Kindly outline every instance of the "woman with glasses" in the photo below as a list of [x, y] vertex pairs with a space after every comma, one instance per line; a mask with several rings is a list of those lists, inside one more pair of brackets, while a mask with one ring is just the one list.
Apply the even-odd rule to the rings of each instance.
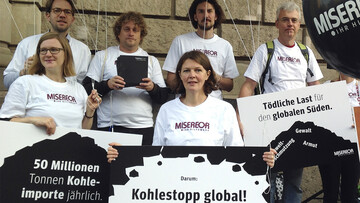
[[67, 78], [75, 75], [75, 71], [73, 65], [73, 59], [71, 49], [66, 38], [62, 37], [57, 33], [50, 32], [45, 34], [41, 37], [37, 46], [33, 64], [29, 69], [29, 74], [18, 78], [11, 86], [7, 94], [3, 105], [0, 111], [0, 118], [6, 118], [14, 122], [32, 123], [37, 126], [45, 127], [48, 135], [54, 134], [56, 126], [75, 128], [81, 128], [90, 129], [93, 121], [93, 117], [95, 110], [99, 105], [101, 99], [95, 90], [88, 96], [83, 86], [75, 81]]

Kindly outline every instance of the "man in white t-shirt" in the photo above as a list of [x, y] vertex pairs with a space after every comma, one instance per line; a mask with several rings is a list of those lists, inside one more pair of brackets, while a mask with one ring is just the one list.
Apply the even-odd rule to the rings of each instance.
[[[262, 93], [268, 93], [281, 91], [285, 91], [291, 89], [306, 87], [306, 85], [315, 85], [320, 84], [318, 80], [323, 77], [319, 66], [313, 53], [308, 47], [309, 57], [309, 61], [306, 60], [299, 47], [295, 41], [297, 33], [300, 27], [301, 17], [300, 9], [294, 2], [288, 2], [280, 5], [277, 10], [277, 19], [275, 23], [279, 33], [278, 38], [273, 41], [274, 45], [274, 50], [270, 65], [264, 80], [264, 89]], [[268, 58], [266, 44], [262, 44], [257, 50], [249, 66], [244, 75], [246, 79], [240, 90], [239, 97], [244, 97], [253, 95], [255, 89], [261, 80], [262, 75], [265, 69]], [[301, 203], [302, 190], [300, 188], [302, 176], [302, 168], [294, 170], [284, 171], [284, 180], [283, 203]], [[272, 174], [271, 181], [271, 185], [270, 202], [274, 202], [275, 184], [274, 174]], [[243, 126], [239, 123], [242, 129]]]
[[162, 69], [167, 71], [167, 77], [166, 81], [168, 86], [174, 91], [176, 78], [175, 76], [175, 72], [177, 64], [181, 56], [186, 52], [196, 50], [203, 52], [209, 59], [213, 68], [217, 75], [216, 76], [217, 85], [220, 90], [211, 92], [211, 96], [222, 99], [221, 90], [230, 91], [233, 89], [233, 79], [239, 75], [236, 64], [231, 44], [214, 33], [214, 29], [218, 27], [225, 18], [224, 12], [216, 0], [194, 0], [189, 10], [189, 14], [192, 24], [196, 31], [178, 36], [173, 40]]
[[[75, 20], [74, 14], [75, 8], [72, 0], [48, 0], [46, 3], [46, 10], [45, 17], [49, 22], [51, 26], [50, 31], [59, 33], [67, 38], [69, 42], [73, 55], [75, 71], [77, 76], [76, 77], [77, 81], [81, 83], [85, 76], [91, 59], [91, 53], [87, 45], [71, 37], [68, 33], [70, 27]], [[39, 40], [43, 34], [39, 34], [28, 37], [19, 42], [12, 59], [4, 71], [4, 85], [8, 90], [10, 86], [17, 78], [26, 74], [28, 69], [31, 65], [33, 61], [33, 56], [35, 53], [37, 45]]]
[[[97, 111], [97, 130], [110, 131], [139, 134], [143, 135], [143, 145], [151, 145], [152, 143], [154, 130], [153, 125], [152, 102], [163, 103], [167, 100], [167, 91], [159, 62], [155, 57], [150, 55], [139, 46], [147, 34], [147, 29], [145, 21], [142, 15], [136, 12], [129, 12], [121, 15], [116, 21], [114, 27], [114, 34], [119, 44], [118, 46], [112, 46], [104, 50], [97, 52], [90, 64], [88, 72], [83, 83], [89, 94], [94, 87], [103, 96], [103, 100]], [[119, 56], [126, 56], [144, 56], [148, 57], [148, 77], [142, 78], [142, 82], [137, 86], [125, 86], [127, 81], [117, 73], [117, 61]], [[129, 68], [142, 70], [135, 66]]]

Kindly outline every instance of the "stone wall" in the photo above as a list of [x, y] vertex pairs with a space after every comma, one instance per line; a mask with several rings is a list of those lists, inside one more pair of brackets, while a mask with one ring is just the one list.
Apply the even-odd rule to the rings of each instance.
[[[87, 44], [93, 52], [117, 44], [112, 32], [112, 28], [114, 21], [120, 14], [131, 10], [140, 12], [145, 16], [149, 29], [149, 33], [143, 41], [142, 48], [157, 57], [162, 65], [172, 41], [176, 35], [194, 31], [187, 16], [187, 10], [193, 0], [74, 0], [77, 8], [76, 20], [70, 32], [71, 35]], [[235, 79], [234, 88], [231, 92], [224, 92], [224, 98], [233, 99], [237, 97], [241, 85], [244, 80], [243, 75], [255, 50], [260, 44], [277, 37], [277, 30], [274, 25], [276, 7], [285, 0], [218, 0], [226, 14], [227, 20], [220, 28], [216, 30], [217, 34], [229, 41], [233, 46], [240, 76]], [[44, 16], [43, 8], [45, 0], [8, 0], [0, 2], [0, 13], [2, 24], [0, 32], [0, 75], [8, 63], [17, 44], [22, 38], [48, 30], [49, 25]], [[336, 77], [336, 72], [327, 70], [325, 64], [313, 45], [307, 33], [304, 22], [298, 34], [297, 40], [311, 47], [320, 63], [324, 76], [322, 82]], [[306, 169], [305, 177], [304, 182], [305, 198], [321, 189], [321, 182], [318, 175], [310, 175], [318, 170], [314, 167]], [[0, 105], [6, 93], [1, 76], [0, 79]], [[295, 0], [298, 5], [302, 5], [302, 0]], [[235, 24], [230, 20], [232, 15]]]

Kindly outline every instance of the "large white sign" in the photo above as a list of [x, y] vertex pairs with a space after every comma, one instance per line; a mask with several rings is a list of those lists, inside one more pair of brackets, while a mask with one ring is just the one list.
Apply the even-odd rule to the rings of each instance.
[[164, 147], [152, 147], [142, 146], [141, 148], [137, 147], [118, 147], [119, 155], [115, 162], [112, 162], [111, 179], [111, 183], [114, 188], [114, 196], [110, 196], [109, 202], [113, 203], [120, 202], [133, 203], [131, 202], [178, 203], [187, 203], [234, 202], [241, 202], [258, 203], [265, 202], [268, 197], [269, 185], [266, 179], [266, 165], [262, 158], [263, 152], [268, 149], [264, 147], [251, 148], [241, 147], [179, 147], [172, 146]]
[[[345, 82], [337, 82], [298, 89], [274, 93], [241, 98], [237, 100], [238, 104], [240, 119], [244, 127], [244, 138], [245, 146], [265, 146], [269, 145], [278, 152], [275, 158], [276, 162], [274, 169], [280, 171], [289, 169], [309, 166], [332, 162], [335, 159], [350, 156], [357, 160], [358, 153], [357, 146], [357, 137], [352, 114], [352, 107], [350, 106], [347, 88]], [[298, 156], [300, 152], [302, 156]]]
[[312, 122], [317, 126], [322, 127], [331, 131], [347, 140], [352, 142], [356, 142], [356, 134], [355, 129], [351, 127], [354, 123], [352, 119], [352, 115], [348, 97], [346, 84], [343, 81], [313, 86], [281, 92], [246, 97], [237, 99], [238, 108], [241, 121], [244, 127], [244, 141], [246, 146], [266, 146], [282, 132], [287, 130], [297, 121], [308, 122]]
[[109, 192], [110, 169], [106, 159], [108, 144], [112, 142], [116, 142], [126, 145], [141, 145], [142, 135], [115, 133], [98, 131], [75, 129], [68, 129], [57, 127], [54, 135], [48, 136], [43, 128], [28, 124], [0, 121], [1, 134], [0, 139], [0, 202], [95, 202], [101, 203], [108, 202]]

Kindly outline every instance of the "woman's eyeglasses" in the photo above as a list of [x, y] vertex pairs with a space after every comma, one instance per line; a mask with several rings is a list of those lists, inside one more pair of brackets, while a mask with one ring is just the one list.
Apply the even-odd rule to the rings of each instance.
[[51, 48], [47, 49], [49, 48], [44, 48], [40, 49], [40, 54], [42, 55], [46, 55], [49, 50], [51, 54], [58, 54], [61, 50], [65, 50], [62, 48], [56, 48], [52, 47], [54, 48]]

